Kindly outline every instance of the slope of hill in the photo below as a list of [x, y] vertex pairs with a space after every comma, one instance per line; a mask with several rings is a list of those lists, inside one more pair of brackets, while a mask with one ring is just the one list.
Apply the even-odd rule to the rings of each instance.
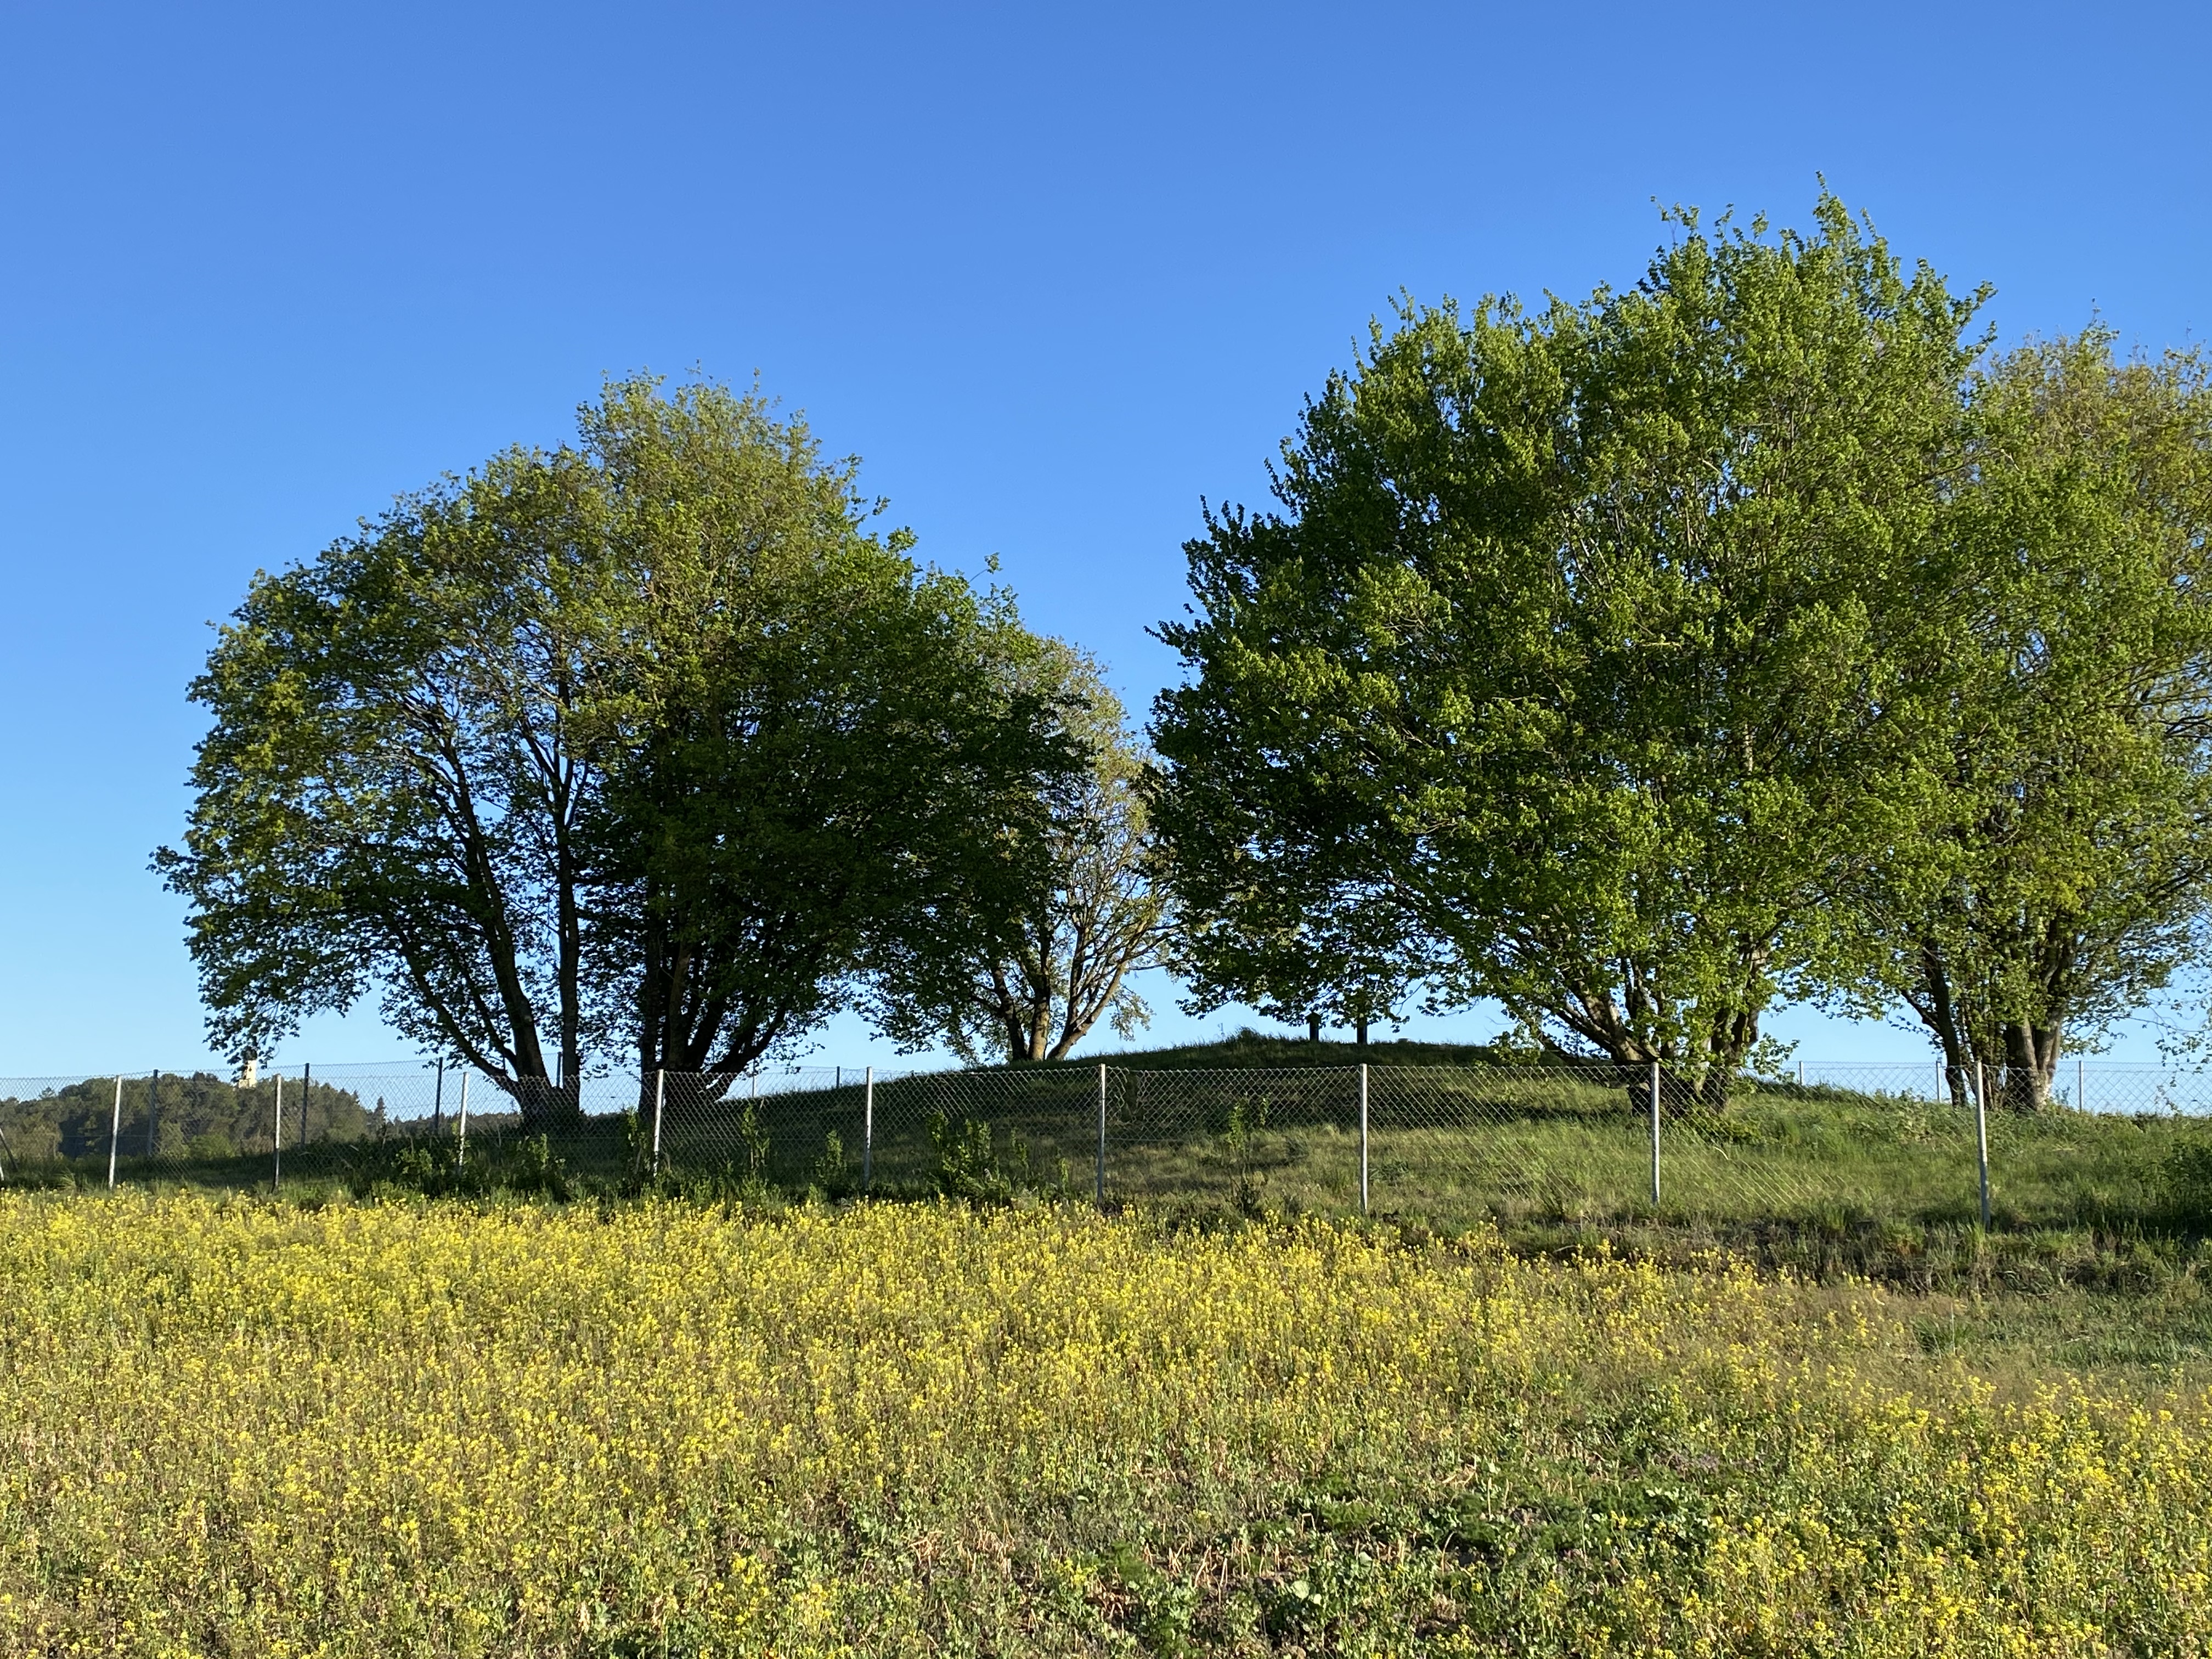
[[1137, 1069], [1217, 1069], [1355, 1066], [1361, 1063], [1407, 1066], [1532, 1064], [1530, 1055], [1504, 1052], [1492, 1045], [1376, 1040], [1366, 1044], [1264, 1034], [1248, 1029], [1211, 1042], [1087, 1055], [1058, 1063], [1061, 1066], [1094, 1067], [1102, 1061], [1114, 1066]]

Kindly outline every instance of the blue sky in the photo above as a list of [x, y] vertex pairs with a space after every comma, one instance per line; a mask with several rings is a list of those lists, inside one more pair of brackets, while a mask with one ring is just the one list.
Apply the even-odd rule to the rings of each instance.
[[[0, 664], [0, 1075], [191, 1063], [204, 1051], [180, 907], [145, 870], [149, 849], [178, 832], [197, 718], [182, 690], [252, 572], [307, 556], [393, 495], [515, 441], [557, 442], [603, 374], [643, 367], [762, 382], [812, 421], [935, 561], [975, 571], [995, 551], [1033, 623], [1091, 647], [1138, 705], [1173, 671], [1146, 628], [1175, 608], [1201, 500], [1253, 500], [1300, 404], [1394, 295], [1568, 293], [1633, 279], [1662, 234], [1653, 198], [1805, 220], [1820, 173], [1910, 257], [1998, 291], [1989, 314], [2005, 335], [2076, 329], [2094, 313], [2154, 349], [2212, 325], [2212, 162], [2202, 99], [2212, 13], [2176, 7], [132, 7], [0, 4], [0, 586], [11, 625]], [[1774, 1024], [1812, 1057], [1918, 1054], [1917, 1037], [1787, 1012]], [[368, 1012], [313, 1023], [286, 1059], [372, 1060], [405, 1052]], [[849, 1022], [826, 1035], [823, 1059], [890, 1057]], [[1237, 1012], [1187, 1020], [1161, 987], [1159, 1036], [1209, 1033]], [[1498, 1023], [1477, 1014], [1411, 1029], [1485, 1038]]]

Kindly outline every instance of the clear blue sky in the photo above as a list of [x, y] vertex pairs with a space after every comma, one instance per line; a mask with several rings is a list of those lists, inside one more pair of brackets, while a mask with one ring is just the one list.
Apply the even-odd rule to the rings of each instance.
[[[192, 1063], [204, 1050], [180, 907], [145, 871], [149, 849], [178, 832], [197, 718], [183, 688], [253, 571], [307, 556], [393, 495], [515, 441], [556, 442], [603, 374], [646, 367], [763, 382], [810, 417], [936, 561], [973, 570], [996, 551], [1033, 623], [1090, 646], [1140, 705], [1172, 668], [1146, 629], [1176, 606], [1200, 499], [1254, 499], [1300, 404], [1393, 295], [1567, 292], [1632, 279], [1661, 236], [1653, 198], [1805, 219], [1820, 173], [1911, 257], [1999, 290], [1990, 315], [2006, 334], [2077, 329], [2094, 312], [2154, 348], [2211, 324], [2206, 10], [2176, 7], [1235, 7], [122, 6], [0, 6], [0, 573], [10, 626], [0, 660], [0, 1074]], [[1917, 1038], [1785, 1013], [1778, 1024], [1813, 1055], [1919, 1053]], [[317, 1023], [286, 1059], [384, 1059], [404, 1048], [368, 1015]], [[823, 1058], [888, 1058], [856, 1025], [840, 1025]], [[1214, 1028], [1171, 1013], [1162, 1036]]]

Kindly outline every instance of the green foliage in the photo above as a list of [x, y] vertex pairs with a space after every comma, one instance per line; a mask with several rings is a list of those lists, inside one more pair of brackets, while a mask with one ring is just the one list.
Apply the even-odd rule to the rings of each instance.
[[1166, 899], [1152, 879], [1153, 845], [1139, 783], [1147, 759], [1127, 731], [1125, 713], [1094, 659], [1060, 641], [1013, 636], [1001, 669], [1012, 687], [1053, 711], [1057, 734], [1085, 763], [1075, 773], [1045, 779], [1042, 834], [1028, 885], [1006, 924], [981, 915], [970, 917], [972, 943], [950, 951], [931, 933], [887, 933], [871, 958], [877, 975], [876, 1016], [885, 1031], [913, 1048], [944, 1042], [966, 1060], [1060, 1060], [1103, 1019], [1120, 1036], [1131, 1037], [1150, 1016], [1127, 977], [1157, 961], [1167, 932]]
[[1277, 1014], [1393, 1006], [1418, 985], [1435, 1006], [1491, 997], [1546, 1042], [1719, 1082], [1747, 1061], [1771, 999], [1819, 994], [1869, 1011], [1903, 1003], [1927, 1024], [1954, 1067], [2003, 1073], [2011, 1104], [2044, 1104], [2063, 1041], [2094, 1038], [2163, 987], [2199, 940], [2208, 892], [2212, 734], [2212, 398], [2194, 353], [2121, 362], [2101, 329], [1985, 359], [1966, 330], [1978, 302], [1900, 263], [1827, 197], [1809, 234], [1701, 229], [1692, 212], [1634, 289], [1526, 312], [1510, 301], [1406, 310], [1352, 374], [1334, 376], [1283, 453], [1278, 514], [1219, 514], [1189, 549], [1197, 615], [1163, 627], [1194, 677], [1161, 699], [1154, 738], [1168, 767], [1157, 796], [1200, 1007], [1239, 997]]
[[509, 1081], [551, 1076], [541, 1030], [573, 1063], [583, 1041], [575, 831], [598, 773], [586, 710], [605, 677], [606, 649], [620, 629], [624, 574], [605, 556], [587, 457], [514, 451], [399, 503], [307, 564], [256, 580], [191, 690], [213, 718], [192, 771], [196, 797], [183, 845], [157, 854], [156, 867], [192, 903], [191, 939], [215, 1041], [238, 1055], [263, 1052], [310, 1011], [349, 1006], [374, 986], [385, 989], [386, 1018], [434, 1053], [456, 1054]]
[[1296, 999], [1343, 944], [1381, 984], [1424, 981], [1442, 1005], [1490, 997], [1557, 1043], [1717, 1077], [1734, 1071], [1775, 994], [1819, 982], [1851, 957], [1850, 914], [1831, 902], [1889, 798], [1887, 710], [1923, 650], [1912, 578], [1940, 530], [1939, 476], [1964, 441], [1957, 388], [1976, 348], [1966, 332], [1976, 307], [1924, 269], [1912, 275], [1827, 197], [1809, 234], [1704, 228], [1686, 212], [1637, 288], [1528, 313], [1509, 300], [1412, 310], [1311, 404], [1277, 475], [1281, 514], [1218, 514], [1188, 549], [1196, 615], [1161, 628], [1194, 677], [1161, 698], [1153, 738], [1169, 768], [1156, 805], [1203, 995]]
[[842, 1195], [849, 1188], [852, 1178], [842, 1136], [834, 1129], [825, 1132], [823, 1151], [811, 1172], [811, 1183], [826, 1195], [834, 1196]]
[[1030, 1183], [1029, 1150], [1018, 1135], [1010, 1138], [1006, 1166], [1001, 1168], [990, 1123], [965, 1115], [956, 1121], [940, 1110], [931, 1114], [927, 1128], [936, 1158], [936, 1186], [943, 1195], [976, 1203], [1004, 1204]]
[[465, 1150], [456, 1138], [428, 1135], [384, 1137], [349, 1150], [339, 1166], [343, 1187], [357, 1198], [390, 1198], [404, 1193], [426, 1196], [483, 1198], [495, 1195], [545, 1199], [562, 1204], [580, 1197], [593, 1185], [573, 1177], [567, 1158], [547, 1133], [541, 1132], [473, 1139]]
[[1924, 1023], [1953, 1067], [2004, 1071], [2006, 1104], [2043, 1106], [2063, 1045], [2087, 1046], [2161, 988], [2198, 947], [2212, 866], [2204, 830], [2212, 819], [2212, 398], [2194, 355], [2119, 362], [2106, 331], [2076, 337], [2033, 344], [1997, 358], [1972, 381], [1971, 468], [1948, 506], [1951, 532], [1929, 600], [1944, 611], [1944, 673], [1915, 687], [1918, 789], [1906, 803], [1913, 821], [1859, 902], [1875, 921], [1881, 949], [1866, 1003], [1896, 997]]
[[1231, 1105], [1223, 1140], [1232, 1170], [1231, 1205], [1241, 1215], [1257, 1217], [1267, 1178], [1257, 1157], [1256, 1136], [1267, 1128], [1269, 1116], [1269, 1103], [1265, 1096], [1250, 1098], [1240, 1094]]
[[749, 1100], [739, 1113], [737, 1127], [738, 1139], [744, 1154], [747, 1176], [755, 1182], [765, 1181], [770, 1165], [771, 1146], [770, 1138], [763, 1122], [757, 1100]]
[[616, 523], [651, 567], [659, 599], [631, 687], [635, 706], [589, 830], [600, 873], [594, 886], [592, 931], [617, 963], [603, 981], [612, 1018], [635, 1015], [641, 1070], [736, 1072], [850, 1000], [873, 960], [895, 951], [933, 967], [1005, 936], [1045, 871], [1046, 797], [1083, 765], [1048, 690], [1019, 683], [1006, 666], [1036, 648], [1004, 593], [976, 593], [961, 578], [915, 565], [905, 532], [880, 541], [862, 533], [849, 471], [820, 467], [807, 434], [697, 397], [665, 403], [633, 386], [605, 407], [606, 447], [621, 457]]
[[399, 503], [307, 564], [257, 580], [192, 689], [214, 720], [192, 772], [196, 797], [183, 845], [155, 855], [167, 884], [191, 901], [191, 942], [216, 1041], [241, 1054], [262, 1051], [307, 1013], [381, 991], [387, 1019], [432, 1052], [464, 1056], [544, 1120], [586, 1049], [632, 1042], [644, 1070], [738, 1071], [849, 999], [866, 949], [887, 934], [925, 956], [1002, 932], [1037, 878], [1048, 790], [1081, 765], [1046, 705], [999, 670], [1024, 639], [1008, 601], [909, 560], [910, 536], [868, 534], [850, 463], [826, 464], [803, 422], [780, 422], [761, 397], [639, 378], [609, 383], [569, 448], [511, 452]]
[[2200, 1227], [2212, 1228], [2212, 1134], [2200, 1133], [2174, 1138], [2166, 1152], [2163, 1166], [2166, 1197], [2176, 1215], [2195, 1222]]
[[[1355, 1024], [1492, 998], [1509, 1012], [1516, 1048], [1666, 1066], [1689, 1124], [1723, 1141], [1728, 1079], [1781, 1064], [1759, 1022], [1778, 996], [1914, 1012], [1956, 1068], [2001, 1075], [2006, 1103], [2044, 1106], [2057, 1057], [2163, 990], [2201, 943], [2212, 875], [2212, 397], [2195, 355], [2120, 362], [2103, 330], [1987, 356], [1964, 298], [1822, 196], [1804, 233], [1669, 215], [1674, 228], [1635, 288], [1528, 309], [1509, 298], [1405, 308], [1309, 406], [1277, 476], [1278, 511], [1213, 514], [1188, 550], [1196, 611], [1161, 630], [1192, 672], [1157, 708], [1155, 769], [1090, 658], [1023, 630], [1008, 597], [914, 562], [909, 533], [876, 534], [854, 470], [755, 393], [611, 380], [560, 450], [513, 450], [401, 501], [307, 564], [257, 580], [192, 688], [210, 714], [186, 836], [155, 864], [191, 904], [192, 945], [218, 1042], [258, 1053], [309, 1012], [380, 993], [395, 1026], [499, 1078], [534, 1131], [568, 1114], [585, 1052], [627, 1044], [641, 1070], [733, 1073], [855, 1003], [899, 1039], [1025, 1062], [1061, 1060], [1103, 1019], [1126, 1037], [1145, 1017], [1127, 975], [1172, 952], [1200, 1009], [1241, 998], [1274, 1017]], [[210, 1160], [252, 1152], [252, 1125], [216, 1117], [149, 1130]], [[98, 1115], [64, 1103], [21, 1126], [40, 1156], [83, 1156]], [[749, 1114], [743, 1180], [772, 1179]]]
[[[118, 1130], [114, 1079], [94, 1079], [71, 1084], [30, 1100], [0, 1099], [0, 1164], [9, 1175], [54, 1160], [86, 1159], [104, 1163], [112, 1137], [122, 1168], [132, 1171], [146, 1163], [191, 1158], [216, 1164], [248, 1154], [266, 1161], [275, 1141], [277, 1091], [272, 1079], [246, 1088], [210, 1073], [124, 1079]], [[288, 1151], [307, 1139], [350, 1145], [383, 1132], [383, 1103], [367, 1107], [355, 1092], [328, 1084], [286, 1079], [283, 1090], [283, 1139]]]

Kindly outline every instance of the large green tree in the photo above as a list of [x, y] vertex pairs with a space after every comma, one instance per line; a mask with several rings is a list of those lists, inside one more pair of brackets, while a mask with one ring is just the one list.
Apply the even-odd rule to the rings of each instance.
[[761, 398], [641, 378], [612, 383], [580, 416], [578, 442], [550, 453], [514, 451], [411, 498], [301, 567], [257, 580], [192, 690], [214, 718], [192, 773], [197, 793], [183, 846], [157, 854], [157, 866], [192, 903], [191, 939], [216, 1038], [237, 1053], [264, 1051], [307, 1012], [381, 990], [386, 1018], [432, 1051], [464, 1056], [538, 1110], [597, 1053], [629, 1048], [647, 1066], [738, 1067], [818, 1018], [850, 990], [858, 952], [874, 930], [1003, 913], [991, 884], [1019, 883], [1041, 776], [1070, 767], [1042, 711], [994, 674], [1012, 612], [866, 532], [850, 464], [826, 464], [802, 422], [779, 422]]
[[1992, 361], [1972, 381], [1972, 462], [1950, 502], [1949, 582], [1929, 600], [1946, 611], [1946, 696], [1929, 700], [1919, 856], [1884, 867], [1872, 908], [1887, 948], [1873, 989], [1900, 999], [1939, 1043], [1960, 1091], [1971, 1066], [2005, 1079], [1999, 1098], [2031, 1109], [2047, 1100], [2063, 1049], [2096, 1038], [2163, 988], [2197, 951], [2212, 871], [2212, 399], [2196, 356], [2117, 360], [2106, 331], [2026, 346]]
[[1317, 894], [1347, 896], [1372, 963], [1394, 958], [1443, 1005], [1492, 997], [1559, 1048], [1668, 1065], [1717, 1089], [1757, 1039], [1759, 1017], [1777, 994], [1819, 982], [1863, 953], [1848, 908], [1833, 902], [1879, 841], [1911, 749], [1887, 728], [1914, 713], [1899, 691], [1932, 651], [1915, 603], [1963, 436], [1958, 387], [1978, 345], [1966, 337], [1975, 305], [1924, 268], [1911, 272], [1826, 197], [1808, 234], [1705, 228], [1688, 213], [1635, 289], [1528, 313], [1510, 301], [1410, 311], [1310, 404], [1276, 477], [1280, 512], [1218, 514], [1188, 549], [1194, 611], [1163, 629], [1189, 675], [1160, 700], [1153, 739], [1168, 769], [1156, 807], [1182, 905], [1225, 938], [1265, 940]]

